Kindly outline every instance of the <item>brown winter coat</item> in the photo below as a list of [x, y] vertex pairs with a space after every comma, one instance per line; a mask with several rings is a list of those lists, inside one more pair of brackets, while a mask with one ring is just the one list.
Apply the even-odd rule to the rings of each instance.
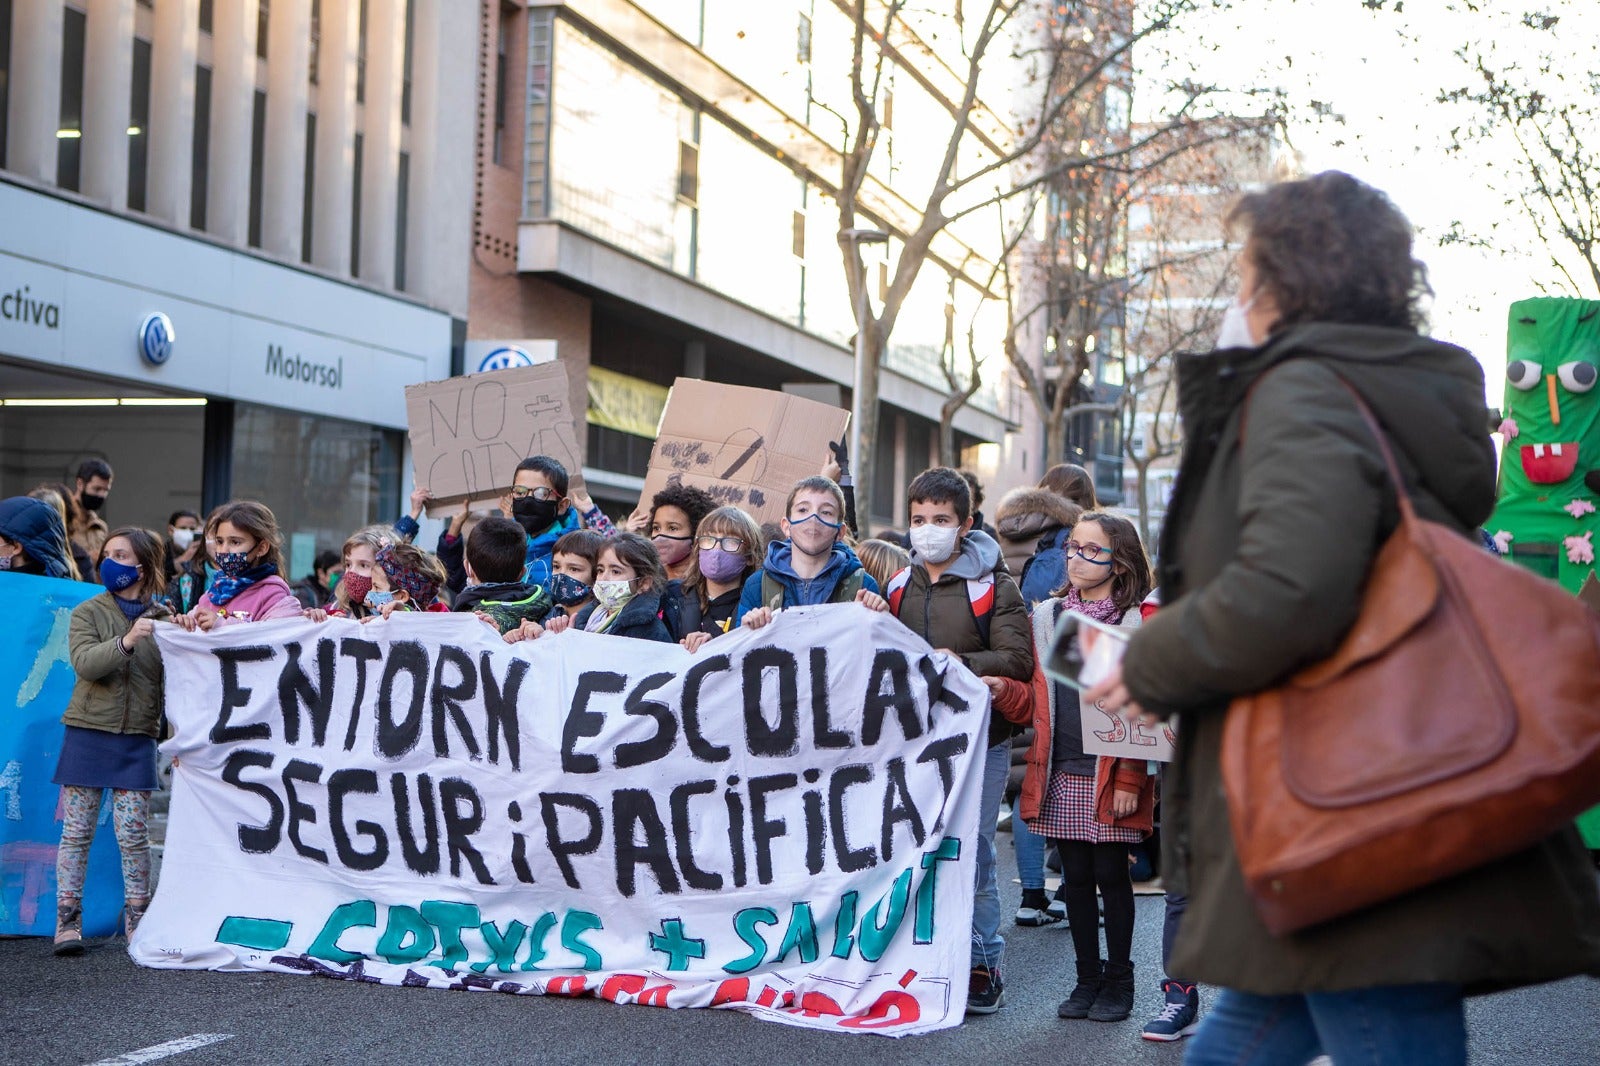
[[1000, 502], [995, 518], [996, 538], [1009, 572], [1020, 582], [1023, 568], [1036, 549], [1041, 539], [1063, 529], [1074, 525], [1083, 512], [1078, 505], [1055, 493], [1039, 488], [1018, 488], [1006, 494]]
[[[1165, 779], [1164, 874], [1169, 890], [1190, 897], [1169, 969], [1196, 980], [1259, 994], [1287, 994], [1423, 982], [1459, 983], [1472, 993], [1600, 971], [1600, 903], [1593, 871], [1575, 831], [1569, 828], [1514, 856], [1298, 934], [1275, 938], [1263, 926], [1243, 885], [1222, 787], [1219, 753], [1226, 708], [1232, 696], [1262, 689], [1330, 653], [1353, 623], [1376, 551], [1398, 520], [1380, 453], [1340, 378], [1357, 388], [1385, 426], [1420, 515], [1470, 533], [1487, 517], [1494, 503], [1494, 456], [1488, 437], [1481, 368], [1466, 352], [1401, 330], [1316, 323], [1287, 330], [1261, 349], [1237, 349], [1179, 361], [1179, 403], [1188, 442], [1162, 540], [1161, 586], [1166, 605], [1133, 637], [1124, 662], [1125, 684], [1147, 711], [1179, 714], [1177, 753]], [[1248, 392], [1248, 433], [1242, 424]]]
[[[900, 621], [935, 648], [953, 651], [974, 674], [1025, 680], [1032, 676], [1034, 661], [1029, 619], [1014, 580], [999, 571], [999, 549], [992, 537], [975, 530], [962, 537], [958, 558], [931, 584], [924, 564], [916, 563], [907, 569], [903, 588], [898, 588], [900, 574], [891, 583], [890, 604]], [[967, 580], [985, 577], [994, 574], [994, 601], [990, 617], [988, 642], [984, 641], [970, 600]], [[991, 716], [988, 743], [991, 747], [1009, 739], [1015, 728], [998, 714]]]
[[[62, 720], [63, 724], [115, 733], [158, 736], [164, 704], [164, 677], [162, 660], [152, 635], [136, 642], [131, 656], [123, 653], [117, 644], [132, 626], [107, 591], [79, 604], [72, 612], [69, 625], [69, 658], [78, 678]], [[170, 619], [171, 611], [157, 603], [149, 608], [146, 615], [154, 619]]]

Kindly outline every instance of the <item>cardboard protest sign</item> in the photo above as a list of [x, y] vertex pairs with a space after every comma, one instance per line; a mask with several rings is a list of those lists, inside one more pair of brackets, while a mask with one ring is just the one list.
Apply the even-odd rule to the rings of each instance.
[[[52, 782], [65, 734], [61, 719], [77, 678], [69, 660], [68, 639], [71, 612], [78, 604], [103, 590], [99, 586], [62, 579], [7, 573], [0, 575], [0, 609], [7, 620], [8, 649], [0, 659], [0, 768], [0, 935], [53, 935], [55, 925], [57, 849], [61, 838], [60, 788]], [[119, 852], [110, 824], [110, 801], [106, 801], [90, 852], [83, 898], [83, 931], [86, 936], [109, 936], [118, 926], [124, 901]]]
[[798, 1026], [904, 1035], [958, 1025], [965, 1013], [977, 822], [989, 704], [985, 687], [953, 657], [940, 656], [891, 617], [849, 603], [783, 611], [770, 626], [721, 636], [694, 656], [676, 646], [573, 631], [510, 646], [472, 616], [399, 615], [369, 624], [283, 620], [195, 633], [159, 626], [177, 766], [162, 880], [129, 950], [144, 967], [293, 972], [396, 985], [599, 997], [620, 1003], [737, 1009]]
[[795, 481], [817, 474], [828, 453], [827, 443], [842, 439], [850, 417], [847, 411], [781, 392], [680, 378], [673, 385], [649, 462], [641, 498], [641, 507], [669, 483], [677, 481], [706, 490], [720, 505], [741, 506], [759, 522], [781, 520], [785, 501]]
[[1174, 722], [1170, 720], [1154, 726], [1147, 724], [1136, 717], [1103, 709], [1098, 703], [1092, 704], [1079, 693], [1080, 721], [1085, 754], [1129, 759], [1168, 762], [1172, 760], [1176, 736]]
[[572, 488], [582, 488], [581, 448], [578, 443], [565, 367], [559, 361], [468, 375], [406, 387], [407, 419], [417, 485], [429, 487], [434, 498], [426, 510], [432, 518], [456, 514], [472, 501], [489, 502], [510, 491], [518, 462], [541, 453], [556, 458], [568, 469]]

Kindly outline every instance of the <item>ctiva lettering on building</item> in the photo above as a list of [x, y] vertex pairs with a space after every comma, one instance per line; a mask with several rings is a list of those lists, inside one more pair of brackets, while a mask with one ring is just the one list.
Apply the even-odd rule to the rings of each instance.
[[299, 381], [337, 390], [342, 388], [343, 357], [338, 357], [334, 364], [311, 363], [297, 354], [285, 357], [282, 346], [269, 344], [267, 350], [266, 371], [269, 376], [274, 375], [293, 381]]
[[44, 326], [49, 329], [58, 329], [60, 320], [60, 307], [56, 304], [34, 299], [28, 294], [32, 291], [28, 285], [0, 297], [0, 316], [6, 319]]

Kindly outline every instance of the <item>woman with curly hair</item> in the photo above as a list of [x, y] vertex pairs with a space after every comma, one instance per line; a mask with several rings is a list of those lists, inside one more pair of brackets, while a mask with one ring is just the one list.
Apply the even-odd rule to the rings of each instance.
[[[1189, 898], [1168, 962], [1169, 970], [1224, 989], [1189, 1047], [1188, 1064], [1305, 1062], [1321, 1053], [1343, 1066], [1388, 1062], [1462, 1064], [1467, 1058], [1463, 996], [1600, 971], [1600, 893], [1577, 832], [1568, 827], [1523, 852], [1285, 937], [1269, 933], [1245, 888], [1230, 826], [1219, 757], [1230, 700], [1269, 688], [1334, 652], [1355, 622], [1379, 550], [1398, 522], [1397, 491], [1355, 396], [1372, 411], [1395, 452], [1408, 494], [1420, 516], [1472, 537], [1495, 504], [1495, 472], [1481, 368], [1468, 352], [1422, 334], [1421, 299], [1429, 292], [1407, 220], [1383, 193], [1343, 173], [1328, 172], [1246, 194], [1232, 214], [1248, 235], [1239, 258], [1240, 292], [1214, 353], [1178, 360], [1179, 404], [1187, 444], [1162, 537], [1159, 583], [1165, 605], [1131, 638], [1122, 667], [1087, 698], [1178, 719], [1176, 756], [1164, 776], [1163, 875], [1168, 891]], [[1416, 765], [1429, 763], [1429, 737], [1417, 737]]]

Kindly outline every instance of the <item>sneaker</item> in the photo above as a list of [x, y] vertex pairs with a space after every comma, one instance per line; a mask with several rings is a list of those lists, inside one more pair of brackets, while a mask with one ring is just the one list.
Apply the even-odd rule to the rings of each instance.
[[1142, 1033], [1144, 1039], [1161, 1042], [1174, 1042], [1193, 1034], [1199, 1028], [1198, 1015], [1199, 998], [1196, 985], [1185, 985], [1169, 979], [1162, 982], [1165, 1001], [1162, 1011], [1144, 1026]]
[[1064, 899], [1056, 898], [1049, 901], [1046, 911], [1050, 922], [1065, 922], [1067, 918], [1067, 908]]
[[1023, 892], [1021, 903], [1015, 917], [1015, 924], [1019, 926], [1032, 927], [1044, 926], [1061, 920], [1061, 916], [1050, 913], [1049, 902], [1042, 889], [1030, 889]]
[[1004, 987], [999, 970], [980, 965], [972, 967], [969, 979], [969, 993], [966, 1010], [966, 1014], [983, 1015], [995, 1013], [1003, 1003]]

